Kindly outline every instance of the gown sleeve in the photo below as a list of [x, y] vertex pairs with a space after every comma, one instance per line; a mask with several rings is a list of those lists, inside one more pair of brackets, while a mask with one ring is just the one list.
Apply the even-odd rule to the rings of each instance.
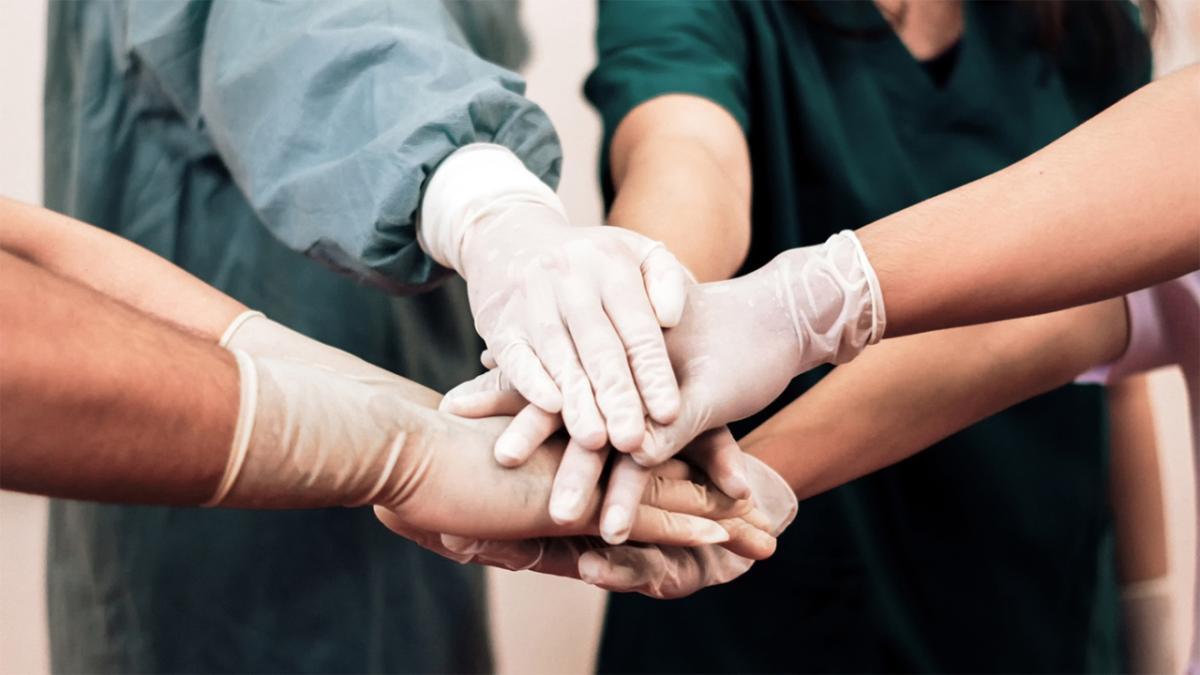
[[524, 97], [524, 82], [519, 76], [480, 58], [470, 48], [443, 4], [435, 0], [340, 0], [336, 2], [262, 2], [255, 0], [214, 1], [206, 15], [199, 64], [198, 119], [262, 223], [283, 243], [368, 282], [396, 293], [429, 284], [445, 272], [417, 246], [415, 221], [426, 180], [442, 160], [464, 145], [484, 141], [508, 147], [540, 178], [554, 188], [561, 168], [561, 150], [551, 122], [541, 109]]

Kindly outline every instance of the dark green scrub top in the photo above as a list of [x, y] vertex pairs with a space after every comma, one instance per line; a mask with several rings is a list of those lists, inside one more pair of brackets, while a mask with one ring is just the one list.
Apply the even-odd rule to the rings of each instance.
[[[910, 460], [804, 502], [775, 555], [737, 581], [673, 602], [619, 594], [611, 597], [599, 660], [603, 672], [1113, 672], [1121, 665], [1112, 534], [1107, 493], [1108, 454], [1105, 410], [1100, 389], [1072, 386], [1041, 396], [969, 428]], [[747, 133], [753, 167], [753, 239], [745, 270], [756, 268], [784, 249], [821, 242], [835, 231], [859, 226], [1004, 167], [1043, 146], [1146, 80], [1149, 56], [1132, 20], [1126, 27], [1136, 48], [1126, 69], [1098, 68], [1079, 51], [1090, 48], [1074, 35], [1058, 61], [1039, 48], [1025, 5], [968, 3], [957, 59], [943, 87], [913, 58], [871, 4], [692, 2], [601, 2], [598, 29], [599, 65], [586, 84], [586, 94], [603, 116], [607, 141], [624, 115], [645, 100], [671, 92], [701, 95], [727, 108]], [[817, 378], [800, 377], [772, 410], [793, 399]], [[740, 427], [739, 436], [765, 417]]]

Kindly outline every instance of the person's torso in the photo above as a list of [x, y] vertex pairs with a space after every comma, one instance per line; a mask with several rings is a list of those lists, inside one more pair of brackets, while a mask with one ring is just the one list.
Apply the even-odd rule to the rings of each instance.
[[[1102, 395], [1098, 387], [1067, 387], [1028, 401], [952, 436], [912, 459], [805, 502], [775, 555], [735, 582], [669, 604], [625, 596], [612, 597], [600, 660], [601, 671], [679, 672], [1110, 671], [1120, 668], [1111, 530], [1107, 499], [1107, 433]], [[854, 228], [1002, 168], [1060, 136], [1100, 109], [1074, 94], [1083, 88], [1033, 44], [1032, 31], [1014, 6], [967, 4], [965, 32], [945, 85], [938, 87], [869, 3], [732, 3], [748, 48], [749, 140], [753, 175], [753, 236], [745, 271], [761, 266], [782, 250], [818, 243], [841, 229]], [[735, 429], [740, 436], [817, 381], [818, 373], [798, 378], [776, 405]]]

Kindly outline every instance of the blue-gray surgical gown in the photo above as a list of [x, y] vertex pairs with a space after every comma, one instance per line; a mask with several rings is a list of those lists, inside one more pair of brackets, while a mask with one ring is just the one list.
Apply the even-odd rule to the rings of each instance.
[[[481, 57], [479, 49], [499, 60], [524, 53], [512, 6], [419, 0], [274, 3], [241, 0], [226, 2], [55, 2], [50, 5], [45, 114], [46, 206], [109, 229], [153, 250], [286, 325], [433, 387], [443, 389], [474, 374], [478, 347], [460, 283], [448, 283], [422, 295], [399, 297], [393, 293], [431, 288], [442, 273], [414, 242], [414, 219], [424, 182], [440, 160], [464, 144], [482, 140], [508, 146], [552, 186], [557, 180], [561, 152], [547, 117], [526, 99], [520, 78]], [[376, 523], [369, 509], [268, 512], [126, 507], [59, 501], [52, 506], [48, 561], [48, 595], [53, 669], [58, 672], [471, 672], [490, 670], [481, 574], [413, 546]]]

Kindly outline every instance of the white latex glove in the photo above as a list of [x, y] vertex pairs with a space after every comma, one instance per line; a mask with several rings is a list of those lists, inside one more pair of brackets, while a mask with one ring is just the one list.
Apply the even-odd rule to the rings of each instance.
[[[477, 330], [514, 387], [544, 412], [561, 413], [570, 436], [584, 448], [599, 449], [608, 441], [625, 452], [637, 451], [643, 440], [647, 416], [664, 424], [674, 420], [680, 407], [679, 393], [660, 329], [678, 322], [689, 278], [685, 269], [658, 243], [622, 228], [571, 226], [557, 197], [505, 147], [478, 143], [458, 150], [436, 169], [423, 196], [419, 240], [430, 257], [464, 276]], [[517, 465], [525, 454], [512, 454], [503, 441], [495, 449], [502, 464]]]
[[[750, 416], [775, 401], [794, 377], [822, 363], [845, 363], [882, 336], [885, 323], [883, 303], [875, 275], [852, 232], [844, 232], [830, 238], [825, 244], [787, 251], [753, 273], [728, 281], [691, 286], [681, 323], [666, 332], [667, 345], [681, 388], [682, 408], [673, 424], [650, 423], [642, 446], [630, 454], [640, 464], [651, 467], [675, 455], [701, 433]], [[443, 410], [468, 417], [489, 416], [492, 409], [511, 410], [515, 393], [501, 375], [491, 371], [450, 391], [440, 405]], [[527, 408], [518, 413], [505, 436], [511, 438], [519, 456], [555, 430], [557, 421], [536, 409]], [[609, 543], [618, 543], [630, 527], [631, 489], [613, 495], [606, 501], [602, 532]], [[575, 486], [590, 480], [590, 467], [565, 462], [568, 467], [583, 466], [577, 473], [561, 474], [558, 480]], [[742, 496], [735, 488], [731, 494]]]
[[[561, 443], [545, 445], [520, 469], [504, 469], [493, 462], [489, 453], [496, 433], [507, 420], [464, 420], [450, 417], [408, 400], [394, 378], [352, 377], [301, 361], [256, 357], [235, 350], [241, 381], [240, 411], [233, 447], [221, 484], [208, 504], [252, 508], [377, 504], [387, 509], [411, 530], [500, 539], [592, 535], [598, 532], [599, 498], [593, 501], [591, 523], [569, 528], [554, 523], [546, 514], [551, 482], [561, 455]], [[686, 480], [663, 479], [637, 510], [634, 538], [686, 546], [728, 542], [731, 534], [715, 520], [740, 516], [751, 506], [702, 490]]]
[[[483, 541], [457, 537], [445, 537], [442, 544], [472, 562], [514, 570], [529, 569], [544, 573], [576, 578], [612, 591], [640, 593], [662, 599], [683, 597], [706, 587], [731, 581], [747, 571], [755, 560], [767, 557], [774, 548], [753, 551], [750, 546], [712, 545], [690, 548], [659, 545], [640, 545], [603, 546], [588, 538], [555, 539], [552, 543], [535, 552], [525, 542]], [[795, 496], [782, 478], [765, 464], [753, 457], [747, 457], [748, 472], [758, 508], [736, 521], [721, 521], [732, 532], [747, 530], [763, 536], [767, 533], [777, 537], [793, 520], [797, 507]], [[672, 469], [671, 477], [682, 477], [678, 469]]]
[[[499, 415], [517, 415], [502, 436], [515, 433], [527, 447], [537, 447], [561, 427], [561, 418], [527, 403], [498, 368], [453, 389], [443, 400], [441, 410], [471, 419]], [[568, 443], [555, 480], [549, 508], [551, 517], [560, 524], [576, 524], [584, 518], [584, 509], [596, 492], [609, 455], [608, 448], [597, 451], [584, 448], [573, 440]], [[752, 496], [746, 481], [742, 452], [727, 429], [722, 427], [699, 437], [683, 453], [716, 487], [734, 499], [744, 499]], [[636, 463], [630, 455], [620, 454], [614, 461], [604, 493], [604, 511], [600, 529], [602, 538], [610, 544], [620, 544], [628, 538], [631, 524], [629, 513], [641, 498], [650, 476], [649, 470]]]
[[[386, 466], [398, 473], [411, 461], [420, 466], [420, 481], [434, 480], [435, 467], [446, 465], [450, 480], [460, 470], [472, 479], [456, 482], [486, 502], [486, 492], [469, 487], [474, 481], [485, 480], [496, 486], [520, 484], [526, 492], [521, 501], [529, 501], [535, 473], [543, 472], [542, 488], [547, 494], [554, 466], [532, 467], [534, 472], [502, 470], [487, 458], [496, 432], [508, 423], [506, 419], [468, 421], [439, 415], [428, 407], [437, 402], [437, 394], [355, 357], [299, 334], [253, 311], [237, 317], [226, 330], [220, 343], [238, 354], [243, 377], [243, 397], [237, 444], [224, 484], [212, 503], [221, 503], [240, 476], [242, 461], [235, 458], [251, 454], [251, 431], [267, 435], [271, 428], [259, 423], [247, 428], [244, 422], [254, 415], [272, 420], [283, 415], [284, 441], [260, 441], [259, 461], [282, 462], [285, 469], [264, 477], [269, 481], [281, 481], [284, 486], [294, 483], [295, 470], [311, 478], [306, 493], [317, 499], [337, 498], [336, 504], [365, 489], [353, 476], [362, 473], [355, 465]], [[717, 518], [733, 518], [749, 509], [748, 502], [739, 503], [678, 477], [678, 467], [663, 467], [639, 509], [639, 520], [647, 519], [638, 536], [719, 540], [724, 536], [709, 521], [690, 517], [686, 514]], [[378, 448], [388, 445], [366, 422], [343, 429], [354, 416], [376, 414], [395, 403], [394, 425], [413, 427], [399, 442], [411, 445], [405, 461], [384, 458], [382, 452], [355, 454], [354, 448]], [[283, 355], [287, 360], [263, 359], [259, 363], [282, 364], [282, 372], [291, 375], [287, 388], [271, 388], [259, 381], [258, 388], [293, 395], [270, 405], [252, 391], [260, 370], [246, 353]], [[422, 528], [422, 519], [403, 519], [400, 511], [388, 517], [388, 525], [424, 546], [462, 562], [466, 558], [440, 545], [441, 530]], [[562, 443], [551, 443], [533, 461], [557, 463]], [[732, 547], [743, 539], [758, 541], [746, 548], [762, 551], [762, 533], [737, 532]], [[468, 459], [472, 448], [481, 466], [455, 467], [453, 455]], [[436, 463], [420, 457], [440, 445], [452, 446]], [[525, 551], [536, 551], [550, 540], [535, 539], [523, 544]], [[505, 512], [504, 505], [477, 505], [471, 509]], [[266, 499], [265, 494], [253, 489], [241, 499]], [[545, 527], [548, 519], [540, 516], [525, 523]], [[286, 443], [307, 440], [308, 447], [285, 448]], [[546, 509], [525, 505], [526, 517]], [[558, 536], [581, 529], [553, 527]], [[373, 490], [379, 492], [386, 479], [379, 476]], [[376, 499], [361, 497], [355, 503], [381, 503]], [[284, 499], [294, 501], [295, 495], [283, 490]], [[456, 521], [464, 517], [460, 511], [451, 515]], [[433, 429], [419, 429], [433, 420]], [[598, 511], [598, 498], [590, 510]], [[542, 536], [535, 528], [529, 536]], [[434, 490], [445, 497], [447, 490]], [[323, 426], [331, 418], [333, 426]]]

